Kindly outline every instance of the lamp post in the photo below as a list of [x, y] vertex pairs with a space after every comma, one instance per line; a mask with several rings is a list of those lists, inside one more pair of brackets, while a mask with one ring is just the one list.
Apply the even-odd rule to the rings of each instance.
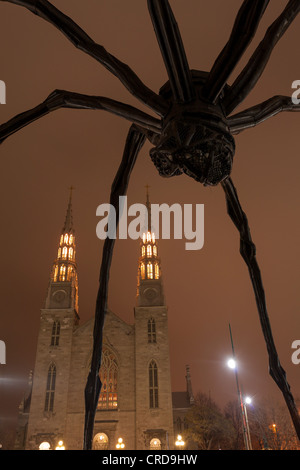
[[61, 439], [58, 443], [58, 446], [54, 449], [57, 450], [65, 450], [65, 445], [64, 447], [63, 442]]
[[184, 448], [182, 447], [186, 444], [185, 443], [182, 439], [182, 436], [180, 435], [178, 435], [175, 444], [177, 448]]
[[247, 433], [249, 448], [249, 450], [252, 450], [252, 445], [250, 431], [247, 412], [247, 406], [245, 405], [248, 405], [252, 403], [252, 399], [249, 397], [245, 397], [244, 405], [245, 415], [246, 423]]
[[118, 438], [118, 441], [116, 445], [116, 449], [124, 449], [125, 447], [125, 445], [122, 438], [120, 438], [122, 437]]
[[245, 407], [243, 401], [241, 392], [238, 379], [237, 367], [234, 348], [231, 327], [229, 323], [230, 339], [231, 339], [232, 353], [232, 359], [229, 360], [227, 364], [230, 368], [235, 370], [236, 383], [237, 387], [238, 399], [240, 404], [242, 417], [243, 436], [246, 450], [251, 450], [251, 445], [249, 444], [249, 440], [247, 430], [247, 425]]

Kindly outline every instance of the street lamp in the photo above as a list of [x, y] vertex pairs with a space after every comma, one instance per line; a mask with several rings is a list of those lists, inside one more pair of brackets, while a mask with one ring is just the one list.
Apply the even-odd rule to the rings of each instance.
[[244, 398], [244, 408], [246, 424], [247, 434], [248, 440], [249, 450], [252, 450], [252, 446], [250, 432], [249, 424], [248, 420], [247, 409], [246, 404], [249, 405], [252, 403], [252, 399], [248, 396]]
[[186, 443], [182, 440], [182, 436], [180, 435], [178, 435], [175, 444], [178, 448], [182, 448], [185, 444]]
[[116, 445], [116, 449], [124, 449], [125, 447], [125, 445], [122, 438], [120, 437], [118, 440], [117, 444]]
[[232, 335], [230, 323], [229, 325], [230, 337], [231, 341], [232, 351], [233, 356], [232, 357], [227, 363], [228, 367], [235, 370], [235, 373], [237, 389], [238, 397], [241, 408], [242, 418], [243, 434], [245, 446], [246, 450], [251, 450], [251, 443], [249, 443], [249, 437], [247, 432], [247, 428], [246, 415], [245, 408], [241, 392], [238, 379], [237, 367], [235, 358], [235, 354]]
[[54, 449], [57, 450], [65, 450], [65, 445], [64, 447], [63, 442], [61, 439], [58, 443], [58, 446]]
[[231, 358], [232, 359], [229, 359], [227, 363], [228, 367], [232, 369], [236, 369], [236, 363], [235, 359]]

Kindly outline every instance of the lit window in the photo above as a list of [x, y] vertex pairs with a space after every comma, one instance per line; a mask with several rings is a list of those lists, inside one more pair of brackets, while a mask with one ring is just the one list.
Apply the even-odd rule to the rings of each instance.
[[51, 346], [57, 346], [59, 345], [60, 327], [60, 322], [58, 321], [54, 321], [52, 329], [51, 340]]
[[148, 320], [148, 343], [156, 343], [156, 327], [155, 320], [152, 318]]
[[57, 282], [58, 272], [58, 265], [55, 265], [54, 271], [54, 275], [53, 278], [54, 282]]
[[147, 278], [149, 279], [153, 279], [153, 267], [152, 263], [148, 263], [147, 266]]
[[157, 254], [157, 247], [155, 244], [153, 247], [153, 254], [156, 258]]
[[146, 241], [146, 235], [147, 234], [143, 233], [143, 243], [147, 242]]
[[45, 403], [44, 411], [49, 412], [53, 412], [54, 406], [55, 383], [56, 381], [56, 368], [55, 364], [51, 364], [49, 367], [48, 371], [47, 380], [46, 392]]
[[141, 278], [144, 279], [145, 279], [145, 264], [143, 263], [141, 263]]
[[149, 232], [147, 232], [147, 242], [151, 242], [151, 233]]
[[150, 244], [148, 245], [147, 246], [147, 256], [150, 257], [152, 256], [152, 248]]
[[152, 440], [151, 438], [150, 445], [150, 450], [161, 450], [161, 441], [159, 439], [155, 438], [153, 438]]
[[63, 235], [61, 235], [60, 240], [60, 245], [64, 244], [63, 243]]
[[69, 239], [69, 244], [70, 246], [73, 242], [73, 236], [74, 235], [70, 234]]
[[152, 360], [149, 366], [149, 402], [150, 408], [158, 408], [158, 372], [156, 362]]
[[143, 245], [142, 248], [142, 256], [145, 256], [145, 245]]
[[68, 241], [68, 234], [65, 234], [64, 239], [64, 243], [66, 243], [67, 245]]
[[65, 281], [66, 279], [65, 280], [66, 276], [66, 267], [65, 265], [61, 265], [60, 270], [59, 280], [61, 281]]
[[67, 248], [68, 247], [64, 246], [62, 252], [62, 258], [65, 259], [67, 258]]
[[159, 279], [159, 266], [156, 262], [155, 267], [155, 279]]
[[73, 247], [69, 248], [69, 259], [72, 260], [73, 258], [73, 248], [71, 248]]
[[59, 246], [58, 253], [58, 260], [61, 256], [61, 249]]
[[39, 450], [50, 450], [50, 446], [49, 442], [42, 442], [39, 446]]
[[117, 401], [118, 370], [117, 362], [115, 357], [113, 353], [108, 349], [104, 349], [102, 355], [102, 359], [100, 371], [99, 375], [102, 385], [98, 403], [98, 409], [102, 410], [105, 409], [117, 409], [118, 404]]
[[73, 268], [70, 266], [68, 267], [67, 276], [67, 281], [71, 281], [72, 276], [73, 272]]
[[93, 440], [93, 447], [92, 445], [93, 450], [108, 450], [109, 446], [109, 441], [108, 436], [104, 433], [99, 433], [97, 434], [96, 434]]

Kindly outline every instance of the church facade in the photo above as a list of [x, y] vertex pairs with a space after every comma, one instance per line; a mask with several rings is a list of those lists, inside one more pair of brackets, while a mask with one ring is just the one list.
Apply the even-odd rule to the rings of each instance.
[[[127, 323], [108, 309], [105, 319], [100, 377], [102, 384], [94, 425], [93, 450], [124, 448], [130, 450], [147, 450], [174, 449], [177, 436], [184, 429], [184, 417], [193, 400], [189, 368], [186, 372], [187, 391], [171, 393], [171, 381], [168, 330], [168, 310], [165, 303], [161, 273], [161, 266], [155, 234], [150, 229], [144, 232], [140, 245], [140, 256], [138, 262], [137, 302], [134, 308], [134, 324]], [[54, 449], [61, 446], [71, 450], [82, 449], [85, 416], [84, 391], [91, 361], [94, 323], [92, 319], [81, 325], [78, 313], [78, 288], [75, 235], [72, 214], [72, 201], [70, 196], [65, 221], [60, 237], [57, 255], [51, 272], [46, 300], [41, 314], [34, 373], [30, 380], [30, 391], [21, 404], [19, 410], [19, 422], [16, 437], [15, 449]], [[150, 215], [149, 197], [147, 192], [147, 207]]]

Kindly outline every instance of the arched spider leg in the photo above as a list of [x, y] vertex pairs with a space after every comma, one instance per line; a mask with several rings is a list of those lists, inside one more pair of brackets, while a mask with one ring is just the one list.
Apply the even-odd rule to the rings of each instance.
[[165, 114], [168, 106], [164, 99], [147, 87], [131, 69], [128, 65], [123, 63], [115, 57], [106, 51], [104, 47], [94, 42], [71, 18], [67, 16], [46, 0], [0, 0], [2, 2], [4, 1], [25, 7], [33, 13], [47, 21], [58, 29], [79, 49], [92, 57], [99, 62], [118, 78], [127, 89], [132, 94], [146, 105], [161, 116]]
[[228, 178], [221, 183], [226, 195], [227, 207], [228, 213], [240, 234], [240, 252], [248, 267], [255, 295], [261, 325], [269, 357], [269, 371], [271, 376], [277, 384], [283, 395], [290, 413], [296, 432], [300, 440], [300, 419], [294, 399], [286, 379], [286, 374], [280, 364], [279, 358], [276, 349], [272, 333], [265, 300], [265, 295], [260, 272], [256, 259], [256, 249], [251, 237], [250, 231], [247, 218], [241, 207], [236, 190], [232, 182], [231, 178]]
[[66, 108], [104, 110], [111, 112], [158, 134], [161, 129], [161, 121], [133, 107], [117, 101], [102, 97], [91, 96], [62, 90], [56, 90], [49, 95], [45, 101], [37, 106], [14, 117], [0, 126], [0, 144], [9, 136], [30, 123], [55, 110], [62, 108]]
[[148, 8], [159, 45], [167, 72], [169, 79], [173, 95], [175, 101], [182, 102], [188, 102], [195, 98], [195, 92], [187, 59], [178, 26], [170, 6], [168, 0], [148, 0]]
[[[85, 390], [85, 400], [86, 408], [84, 438], [84, 450], [90, 450], [92, 446], [94, 419], [97, 407], [101, 385], [99, 375], [99, 371], [101, 364], [102, 347], [103, 329], [107, 302], [109, 279], [109, 274], [112, 258], [115, 239], [106, 238], [104, 243], [101, 267], [99, 281], [99, 287], [96, 304], [94, 331], [94, 340], [92, 360]], [[129, 179], [138, 155], [145, 141], [145, 136], [141, 130], [133, 125], [130, 129], [127, 138], [122, 160], [111, 188], [110, 204], [114, 206], [116, 210], [117, 222], [119, 221], [120, 212], [119, 203], [119, 196], [125, 195], [128, 187]]]
[[257, 105], [247, 109], [239, 113], [232, 116], [228, 119], [228, 123], [230, 130], [231, 134], [236, 134], [248, 128], [253, 127], [263, 122], [273, 116], [281, 112], [286, 111], [295, 112], [300, 111], [300, 105], [293, 104], [291, 97], [278, 95], [271, 98]]
[[217, 58], [209, 74], [205, 85], [203, 91], [204, 96], [211, 102], [216, 102], [228, 79], [239, 61], [252, 40], [256, 32], [261, 19], [268, 5], [270, 0], [245, 0], [242, 5], [237, 15], [229, 40]]
[[278, 41], [279, 41], [300, 11], [300, 0], [289, 0], [288, 4], [281, 14], [272, 24], [268, 29], [263, 39], [258, 46], [245, 67], [225, 94], [223, 101], [222, 100], [224, 112], [228, 117], [232, 112], [247, 96], [254, 87], [261, 76], [268, 62], [272, 52]]

